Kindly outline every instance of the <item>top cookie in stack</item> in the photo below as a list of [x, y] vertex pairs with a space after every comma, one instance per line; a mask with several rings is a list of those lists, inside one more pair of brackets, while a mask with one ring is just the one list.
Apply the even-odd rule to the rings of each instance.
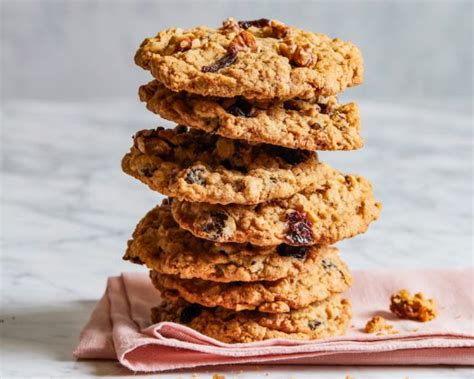
[[288, 26], [274, 20], [237, 21], [228, 18], [219, 29], [200, 27], [188, 30], [171, 28], [143, 41], [135, 57], [136, 64], [151, 72], [155, 79], [140, 88], [139, 94], [149, 110], [178, 124], [174, 129], [142, 130], [135, 135], [133, 145], [122, 161], [123, 171], [171, 198], [148, 213], [137, 226], [124, 258], [148, 266], [153, 283], [167, 300], [152, 311], [153, 322], [174, 321], [184, 323], [203, 333], [226, 342], [247, 342], [276, 337], [310, 339], [343, 334], [350, 320], [350, 304], [338, 295], [351, 285], [351, 275], [335, 248], [327, 246], [338, 241], [365, 232], [371, 222], [378, 218], [381, 206], [373, 197], [371, 185], [364, 177], [343, 174], [319, 160], [314, 150], [353, 150], [363, 146], [358, 109], [354, 103], [339, 105], [335, 95], [347, 87], [361, 83], [363, 68], [360, 51], [352, 44]]

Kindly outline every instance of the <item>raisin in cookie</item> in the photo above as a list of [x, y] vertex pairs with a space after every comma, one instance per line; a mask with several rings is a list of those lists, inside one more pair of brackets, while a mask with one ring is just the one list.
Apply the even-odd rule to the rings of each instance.
[[160, 32], [155, 37], [144, 39], [135, 56], [136, 64], [149, 71], [158, 80], [171, 90], [176, 92], [183, 91], [207, 96], [230, 97], [242, 96], [249, 99], [294, 98], [312, 98], [319, 95], [333, 95], [350, 86], [360, 84], [363, 79], [363, 60], [360, 52], [353, 44], [321, 34], [309, 32], [293, 27], [287, 26], [275, 20], [262, 20], [237, 22], [228, 18], [219, 29], [202, 26], [191, 29], [170, 28]]
[[124, 259], [136, 263], [145, 265], [150, 269], [165, 274], [174, 275], [182, 279], [200, 279], [218, 282], [231, 282], [235, 281], [248, 282], [265, 280], [271, 281], [290, 276], [294, 276], [307, 269], [308, 265], [328, 247], [295, 247], [283, 244], [278, 246], [262, 247], [249, 244], [217, 243], [198, 238], [178, 226], [172, 217], [169, 203], [165, 201], [162, 205], [156, 207], [147, 214], [138, 224], [128, 245]]
[[[262, 312], [275, 313], [288, 312], [292, 309], [301, 309], [316, 301], [321, 301], [331, 296], [342, 292], [349, 288], [352, 283], [352, 279], [346, 264], [340, 259], [337, 249], [329, 247], [324, 247], [319, 250], [319, 254], [308, 257], [304, 268], [298, 275], [284, 278], [275, 281], [243, 282], [222, 283], [197, 279], [181, 279], [176, 276], [163, 274], [153, 271], [149, 273], [154, 285], [159, 289], [163, 297], [170, 300], [182, 298], [191, 303], [197, 303], [207, 307], [221, 307], [238, 311], [245, 310], [257, 310]], [[309, 247], [294, 247], [294, 249], [309, 249]]]
[[308, 340], [325, 338], [343, 335], [347, 329], [352, 316], [350, 302], [336, 295], [324, 301], [314, 303], [300, 310], [295, 310], [285, 313], [279, 313], [269, 314], [256, 311], [243, 311], [237, 312], [219, 307], [215, 308], [206, 308], [196, 304], [190, 304], [182, 300], [175, 302], [166, 301], [151, 310], [151, 319], [153, 323], [168, 321], [183, 324], [203, 334], [226, 343], [243, 343], [266, 340], [274, 338]]
[[333, 170], [319, 162], [315, 153], [301, 150], [294, 150], [268, 145], [251, 145], [242, 141], [228, 139], [209, 134], [193, 129], [189, 131], [184, 126], [173, 129], [144, 130], [137, 133], [134, 138], [134, 145], [122, 160], [122, 170], [146, 184], [152, 189], [175, 198], [195, 202], [205, 202], [215, 204], [254, 204], [277, 198], [286, 198], [303, 189], [315, 181], [322, 180]]
[[204, 97], [183, 92], [177, 93], [171, 91], [156, 80], [140, 87], [139, 91], [140, 99], [147, 104], [148, 109], [166, 119], [228, 138], [282, 146], [289, 148], [309, 150], [353, 150], [363, 147], [363, 140], [360, 135], [360, 118], [358, 108], [354, 103], [339, 105], [335, 97], [318, 97], [310, 100], [264, 101], [249, 102], [242, 98], [227, 98]]
[[275, 245], [282, 243], [293, 245], [331, 244], [343, 239], [352, 237], [366, 231], [370, 223], [378, 218], [381, 206], [374, 198], [371, 185], [367, 180], [359, 176], [347, 175], [336, 173], [325, 181], [321, 180], [301, 192], [287, 199], [274, 200], [253, 206], [235, 204], [223, 206], [200, 203], [193, 203], [173, 200], [172, 213], [174, 218], [181, 227], [188, 230], [198, 237], [220, 242], [250, 243], [261, 246]]

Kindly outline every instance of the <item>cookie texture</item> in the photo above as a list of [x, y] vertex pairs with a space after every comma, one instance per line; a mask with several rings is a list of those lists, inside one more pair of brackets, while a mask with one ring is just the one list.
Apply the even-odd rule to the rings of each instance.
[[248, 244], [218, 243], [198, 238], [187, 231], [179, 227], [172, 217], [169, 202], [165, 200], [162, 205], [155, 207], [139, 222], [128, 245], [124, 259], [136, 263], [146, 265], [149, 269], [164, 274], [173, 275], [182, 279], [200, 279], [223, 283], [236, 282], [272, 281], [290, 276], [295, 276], [304, 271], [323, 252], [331, 248], [323, 247], [294, 247], [287, 245], [283, 245], [265, 247]]
[[362, 147], [364, 142], [360, 134], [360, 117], [358, 108], [355, 103], [339, 105], [335, 97], [318, 97], [308, 100], [295, 99], [284, 101], [277, 100], [269, 101], [248, 101], [242, 98], [227, 98], [205, 97], [182, 92], [178, 93], [171, 91], [156, 80], [140, 87], [139, 93], [141, 101], [145, 102], [148, 109], [166, 119], [185, 125], [228, 138], [275, 145], [296, 149], [313, 150], [354, 150]]
[[228, 139], [214, 135], [207, 134], [201, 131], [178, 126], [174, 129], [157, 128], [156, 130], [144, 130], [137, 133], [134, 138], [134, 143], [129, 153], [125, 155], [122, 161], [122, 170], [146, 184], [152, 189], [172, 197], [193, 202], [204, 202], [214, 204], [255, 204], [272, 199], [288, 197], [328, 175], [328, 167], [318, 162], [316, 153], [302, 150], [294, 150], [268, 145], [251, 145], [242, 141]]
[[371, 185], [363, 176], [345, 175], [333, 171], [333, 175], [326, 180], [317, 181], [313, 185], [287, 199], [275, 200], [253, 206], [245, 205], [229, 205], [225, 207], [211, 204], [173, 201], [172, 206], [173, 217], [181, 227], [188, 230], [198, 237], [220, 242], [250, 243], [261, 246], [276, 245], [282, 243], [296, 246], [320, 244], [326, 245], [365, 232], [371, 222], [377, 219], [382, 205], [374, 199]]
[[230, 97], [242, 96], [249, 99], [294, 98], [312, 98], [319, 95], [333, 95], [350, 86], [360, 84], [363, 79], [363, 60], [360, 52], [353, 44], [321, 34], [308, 32], [294, 27], [287, 26], [276, 20], [258, 20], [247, 22], [237, 22], [232, 19], [226, 19], [221, 28], [216, 29], [204, 26], [188, 29], [172, 28], [159, 32], [155, 37], [144, 39], [135, 56], [136, 65], [150, 71], [153, 76], [171, 90], [176, 92], [183, 91], [207, 96]]
[[[337, 249], [328, 247], [324, 247], [319, 250], [319, 253], [306, 258], [304, 269], [298, 275], [284, 278], [274, 281], [221, 283], [197, 279], [181, 279], [175, 276], [163, 274], [153, 271], [149, 273], [154, 285], [159, 289], [163, 297], [172, 300], [182, 298], [191, 303], [197, 303], [207, 307], [214, 307], [219, 306], [224, 308], [238, 311], [245, 310], [257, 310], [262, 312], [275, 313], [287, 312], [293, 309], [301, 309], [316, 301], [321, 301], [335, 294], [341, 293], [352, 285], [352, 278], [347, 267], [339, 257]], [[298, 247], [297, 249], [310, 249], [307, 247]]]
[[349, 301], [336, 295], [324, 301], [314, 303], [302, 309], [288, 312], [271, 314], [254, 311], [243, 311], [237, 312], [219, 307], [215, 308], [205, 308], [196, 304], [190, 304], [182, 300], [175, 302], [164, 302], [151, 310], [151, 322], [156, 323], [165, 321], [183, 324], [203, 334], [226, 343], [245, 343], [275, 338], [307, 340], [326, 338], [344, 334], [348, 327], [351, 317], [351, 306]]

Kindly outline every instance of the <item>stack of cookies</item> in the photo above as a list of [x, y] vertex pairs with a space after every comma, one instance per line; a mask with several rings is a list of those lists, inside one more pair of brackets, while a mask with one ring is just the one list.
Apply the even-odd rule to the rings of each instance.
[[340, 105], [335, 95], [347, 87], [362, 83], [363, 64], [359, 50], [350, 43], [287, 26], [275, 20], [236, 21], [228, 18], [220, 28], [199, 27], [187, 30], [172, 27], [144, 41], [136, 54], [135, 62], [156, 78], [140, 88], [139, 95], [149, 110], [179, 125], [172, 129], [142, 130], [135, 135], [133, 145], [122, 161], [123, 171], [168, 197], [138, 223], [123, 259], [148, 266], [153, 283], [165, 300], [151, 311], [153, 322], [170, 321], [184, 324], [208, 336], [230, 343], [247, 342], [272, 338], [315, 339], [344, 334], [351, 317], [350, 303], [340, 295], [352, 284], [351, 274], [332, 243], [364, 232], [379, 215], [380, 204], [374, 200], [370, 183], [362, 177], [344, 174], [318, 160], [315, 150], [353, 150], [363, 146], [358, 109], [354, 103]]

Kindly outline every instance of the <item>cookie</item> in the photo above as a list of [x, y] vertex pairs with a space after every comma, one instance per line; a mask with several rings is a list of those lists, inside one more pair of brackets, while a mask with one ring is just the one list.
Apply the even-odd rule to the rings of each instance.
[[228, 18], [219, 29], [202, 26], [191, 29], [170, 28], [160, 32], [155, 37], [144, 39], [135, 56], [136, 64], [149, 71], [159, 81], [174, 92], [184, 91], [205, 96], [230, 97], [242, 96], [251, 99], [267, 99], [311, 98], [321, 95], [333, 95], [348, 87], [360, 84], [363, 79], [363, 61], [360, 51], [353, 44], [321, 34], [309, 32], [293, 27], [287, 26], [275, 20], [236, 21]]
[[350, 302], [337, 295], [323, 301], [312, 304], [302, 309], [283, 313], [268, 314], [255, 311], [245, 311], [237, 312], [218, 307], [214, 308], [205, 308], [197, 304], [189, 304], [184, 301], [170, 302], [165, 301], [151, 310], [151, 319], [153, 323], [168, 321], [183, 324], [203, 334], [226, 343], [245, 343], [276, 338], [306, 340], [319, 339], [343, 335], [347, 329], [352, 315]]
[[[352, 283], [352, 278], [346, 265], [340, 258], [336, 248], [324, 247], [319, 249], [319, 254], [314, 254], [306, 258], [304, 269], [297, 275], [273, 281], [222, 283], [197, 279], [181, 279], [172, 275], [161, 274], [155, 271], [150, 271], [150, 276], [155, 287], [160, 290], [163, 297], [170, 300], [182, 298], [191, 303], [197, 303], [207, 307], [214, 307], [219, 306], [224, 308], [238, 311], [245, 310], [257, 310], [262, 312], [275, 313], [288, 312], [293, 309], [301, 309], [317, 301], [321, 301], [331, 296], [342, 292], [349, 288]], [[311, 249], [308, 247], [292, 247], [296, 249]]]
[[294, 276], [307, 269], [307, 267], [322, 251], [326, 251], [328, 247], [292, 247], [284, 244], [276, 246], [262, 247], [249, 244], [217, 243], [198, 238], [178, 226], [172, 217], [169, 202], [165, 201], [162, 205], [156, 207], [147, 214], [138, 224], [128, 245], [124, 259], [136, 263], [145, 265], [151, 270], [170, 275], [174, 275], [182, 279], [200, 279], [223, 283], [238, 281], [242, 282], [267, 281], [272, 281], [289, 276]]
[[315, 181], [323, 180], [333, 170], [318, 161], [316, 153], [302, 150], [294, 150], [268, 145], [251, 145], [242, 141], [228, 139], [208, 134], [198, 130], [178, 126], [174, 129], [159, 128], [155, 130], [144, 130], [137, 133], [134, 138], [134, 143], [129, 153], [125, 155], [122, 161], [122, 170], [146, 184], [152, 189], [174, 198], [195, 202], [205, 202], [213, 204], [255, 204], [272, 199], [286, 198], [303, 189]]
[[178, 224], [198, 237], [220, 242], [250, 243], [261, 246], [277, 245], [283, 243], [296, 246], [300, 245], [331, 244], [343, 239], [365, 232], [371, 222], [377, 219], [382, 205], [374, 199], [371, 185], [364, 177], [335, 173], [329, 179], [315, 182], [313, 186], [287, 199], [274, 200], [256, 205], [239, 205], [233, 204], [226, 207], [202, 203], [193, 203], [173, 200], [171, 213]]
[[227, 138], [283, 146], [288, 148], [310, 150], [353, 150], [363, 147], [363, 140], [360, 134], [360, 119], [358, 107], [353, 103], [342, 105], [338, 104], [336, 97], [317, 97], [310, 100], [300, 100], [296, 99], [284, 101], [277, 100], [264, 102], [255, 101], [251, 102], [239, 97], [235, 98], [219, 98], [194, 95], [183, 92], [177, 93], [171, 91], [156, 80], [140, 87], [139, 93], [141, 101], [146, 102], [148, 109], [166, 119]]

